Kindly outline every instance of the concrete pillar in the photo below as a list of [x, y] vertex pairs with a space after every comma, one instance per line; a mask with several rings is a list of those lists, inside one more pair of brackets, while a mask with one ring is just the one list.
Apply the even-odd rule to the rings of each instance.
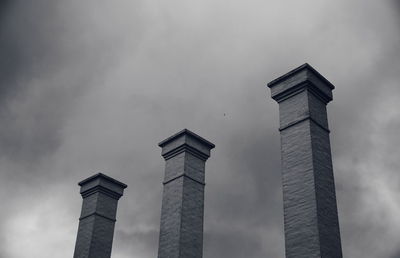
[[79, 221], [79, 225], [76, 243], [75, 247], [74, 258], [110, 258], [112, 246], [114, 230], [114, 226], [116, 221], [117, 203], [127, 185], [124, 184], [116, 180], [101, 173], [99, 173], [84, 180], [79, 183], [81, 187], [80, 193], [81, 193], [83, 200], [81, 215]]
[[341, 258], [342, 254], [338, 218], [329, 134], [326, 106], [332, 99], [332, 92], [334, 86], [307, 63], [267, 84], [273, 99], [279, 103], [281, 144], [281, 150], [283, 185], [284, 211], [285, 244], [286, 258]]
[[210, 151], [215, 145], [188, 130], [184, 129], [178, 133], [159, 143], [159, 145], [162, 149], [162, 155], [166, 161], [161, 216], [159, 243], [158, 258], [202, 258], [203, 246], [203, 227], [204, 205], [205, 167], [205, 161], [210, 157]]

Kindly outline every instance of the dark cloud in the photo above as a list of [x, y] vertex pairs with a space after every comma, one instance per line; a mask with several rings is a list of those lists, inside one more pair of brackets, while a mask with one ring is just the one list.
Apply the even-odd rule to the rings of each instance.
[[63, 115], [66, 111], [66, 105], [65, 100], [71, 90], [63, 89], [54, 81], [50, 83], [49, 75], [57, 72], [57, 65], [64, 62], [59, 54], [60, 50], [56, 35], [59, 29], [55, 24], [58, 24], [54, 1], [40, 1], [35, 4], [12, 1], [12, 3], [7, 3], [2, 18], [0, 34], [0, 86], [0, 118], [2, 122], [0, 137], [1, 155], [14, 160], [26, 162], [33, 161], [39, 157], [52, 151], [60, 144], [60, 137], [59, 132]]
[[[400, 209], [398, 203], [399, 177], [397, 129], [399, 125], [399, 42], [398, 17], [392, 4], [373, 1], [341, 1], [329, 3], [315, 1], [310, 5], [277, 1], [232, 1], [228, 4], [220, 0], [195, 2], [175, 0], [165, 3], [157, 1], [53, 1], [41, 0], [34, 3], [23, 1], [2, 1], [0, 8], [0, 171], [0, 195], [4, 211], [1, 215], [0, 233], [0, 257], [54, 257], [54, 251], [60, 257], [72, 257], [81, 200], [76, 182], [100, 170], [130, 185], [120, 201], [113, 253], [114, 257], [154, 257], [157, 252], [158, 233], [162, 187], [163, 163], [157, 143], [185, 126], [217, 144], [206, 166], [205, 257], [284, 257], [278, 106], [271, 98], [265, 83], [307, 61], [335, 84], [334, 99], [328, 106], [344, 255], [350, 257], [397, 257], [398, 242]], [[19, 237], [26, 248], [19, 248]]]
[[[93, 80], [98, 78], [106, 66], [113, 64], [113, 46], [108, 38], [111, 35], [100, 35], [95, 33], [97, 28], [84, 23], [85, 27], [77, 27], [76, 21], [72, 17], [82, 21], [81, 14], [78, 9], [68, 5], [64, 5], [59, 1], [49, 1], [44, 0], [34, 3], [26, 3], [22, 1], [13, 1], [4, 6], [0, 34], [0, 96], [0, 118], [2, 122], [0, 141], [2, 148], [0, 154], [11, 160], [34, 163], [39, 161], [41, 157], [51, 154], [58, 148], [62, 141], [61, 130], [68, 114], [78, 99]], [[88, 33], [92, 33], [87, 41], [74, 39], [83, 36]]]
[[[57, 17], [55, 14], [55, 2], [49, 1], [40, 1], [36, 4], [28, 3], [24, 3], [20, 1], [5, 1], [2, 5], [2, 11], [0, 31], [0, 45], [1, 49], [0, 56], [0, 68], [2, 72], [0, 76], [2, 105], [4, 102], [5, 98], [15, 96], [21, 87], [26, 89], [27, 85], [23, 82], [31, 77], [38, 77], [40, 73], [55, 67], [51, 65], [53, 56], [57, 53], [56, 49], [58, 45], [55, 38], [51, 41], [51, 36], [58, 29], [51, 25], [57, 24]], [[42, 15], [46, 13], [49, 15]]]
[[[211, 235], [205, 234], [205, 252], [204, 256], [207, 257], [249, 257], [253, 258], [260, 257], [264, 256], [266, 254], [263, 248], [263, 242], [261, 238], [255, 237], [254, 231], [250, 230], [246, 231], [240, 230], [236, 230], [232, 228], [223, 228], [223, 230], [219, 230], [211, 233]], [[269, 256], [272, 257], [270, 253]]]
[[398, 12], [399, 11], [400, 13], [400, 1], [398, 0], [392, 0], [393, 5], [394, 3], [395, 9], [396, 7]]

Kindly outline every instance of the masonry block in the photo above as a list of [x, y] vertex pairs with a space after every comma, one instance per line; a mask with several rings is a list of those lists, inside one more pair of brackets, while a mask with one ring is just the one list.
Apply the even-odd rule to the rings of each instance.
[[83, 201], [76, 243], [75, 247], [74, 258], [110, 258], [111, 254], [118, 200], [123, 194], [124, 189], [128, 186], [116, 180], [101, 173], [99, 173], [80, 182], [81, 189], [80, 191]]
[[186, 129], [185, 129], [158, 144], [162, 149], [162, 155], [166, 161], [165, 166], [164, 186], [161, 215], [158, 258], [202, 258], [203, 248], [203, 228], [204, 206], [205, 164], [210, 155], [210, 150], [216, 146], [201, 137]]
[[329, 133], [326, 105], [332, 100], [332, 91], [335, 87], [326, 79], [308, 64], [305, 64], [269, 83], [272, 98], [279, 103], [282, 169], [284, 208], [285, 246], [286, 258], [342, 258], [342, 252], [338, 218]]

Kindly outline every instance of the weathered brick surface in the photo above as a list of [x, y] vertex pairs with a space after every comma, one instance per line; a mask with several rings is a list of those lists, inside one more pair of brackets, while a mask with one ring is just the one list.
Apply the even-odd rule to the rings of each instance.
[[332, 165], [326, 105], [332, 98], [331, 92], [334, 87], [308, 65], [304, 65], [267, 85], [271, 88], [272, 96], [279, 104], [280, 118], [282, 169], [284, 208], [285, 242], [286, 258], [341, 258], [342, 254]]
[[333, 173], [330, 146], [329, 134], [313, 123], [312, 122], [311, 127], [312, 143], [314, 159], [313, 160], [314, 170], [317, 175], [315, 179], [316, 194], [318, 213], [319, 230], [321, 246], [321, 257], [342, 257], [339, 225], [335, 192], [334, 176]]
[[158, 258], [169, 258], [180, 257], [180, 248], [181, 226], [182, 206], [183, 184], [183, 176], [164, 185], [161, 215], [159, 243]]
[[79, 225], [75, 249], [74, 258], [110, 258], [111, 254], [114, 230], [118, 199], [122, 196], [123, 190], [127, 186], [117, 181], [113, 181], [108, 177], [102, 174], [98, 174], [86, 181], [85, 180], [80, 183], [83, 201]]
[[181, 252], [180, 257], [185, 258], [202, 258], [203, 246], [203, 227], [204, 205], [204, 185], [198, 183], [184, 176], [184, 181], [182, 205], [181, 226], [181, 236], [180, 240]]
[[212, 144], [187, 130], [184, 130], [159, 144], [162, 148], [162, 154], [166, 160], [163, 197], [161, 216], [158, 258], [202, 258], [203, 246], [203, 233], [204, 199], [205, 161], [209, 157], [210, 149], [215, 148]]

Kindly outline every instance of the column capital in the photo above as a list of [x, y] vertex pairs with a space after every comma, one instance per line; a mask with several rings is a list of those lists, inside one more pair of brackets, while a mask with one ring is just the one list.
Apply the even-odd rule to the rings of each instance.
[[161, 155], [167, 160], [183, 152], [189, 152], [195, 156], [203, 160], [207, 160], [210, 155], [210, 150], [216, 146], [214, 144], [208, 141], [196, 134], [187, 129], [183, 129], [183, 130], [162, 141], [158, 144], [162, 149]]
[[331, 83], [311, 66], [307, 63], [306, 63], [268, 83], [267, 85], [271, 90], [271, 96], [275, 101], [280, 102], [289, 98], [305, 90], [307, 90], [313, 94], [326, 104], [332, 100], [332, 90], [336, 87]]
[[86, 179], [85, 179], [78, 183], [79, 186], [81, 186], [80, 193], [82, 196], [84, 198], [92, 194], [97, 192], [101, 192], [113, 198], [118, 199], [123, 195], [123, 192], [127, 185], [106, 175], [102, 173], [98, 173]]

